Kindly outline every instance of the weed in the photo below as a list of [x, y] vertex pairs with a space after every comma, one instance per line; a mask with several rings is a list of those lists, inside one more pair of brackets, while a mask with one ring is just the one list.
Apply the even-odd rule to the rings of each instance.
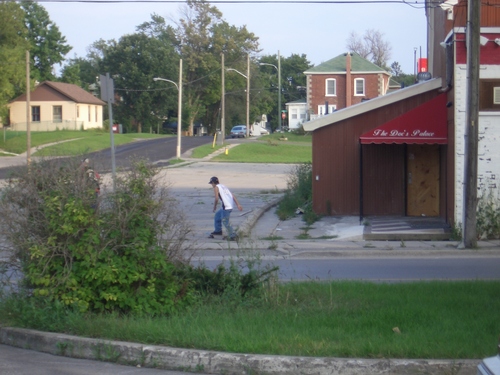
[[405, 248], [406, 246], [405, 242], [402, 238], [400, 244], [401, 249], [402, 248]]

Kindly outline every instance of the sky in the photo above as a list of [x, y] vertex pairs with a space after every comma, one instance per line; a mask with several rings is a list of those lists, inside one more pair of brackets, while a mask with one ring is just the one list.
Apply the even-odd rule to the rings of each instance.
[[[327, 4], [317, 3], [276, 3], [244, 3], [234, 0], [233, 3], [214, 3], [228, 23], [238, 27], [245, 26], [259, 38], [260, 55], [275, 55], [279, 52], [283, 59], [293, 54], [305, 55], [314, 66], [318, 65], [347, 51], [346, 44], [350, 32], [354, 31], [360, 36], [367, 30], [373, 29], [381, 32], [392, 48], [389, 64], [398, 61], [404, 73], [414, 74], [415, 58], [426, 57], [426, 21], [423, 0], [412, 1], [413, 6], [401, 3], [338, 3], [334, 0]], [[68, 53], [67, 58], [86, 57], [88, 47], [97, 40], [119, 39], [123, 35], [134, 33], [138, 25], [151, 19], [151, 15], [155, 13], [167, 19], [180, 19], [180, 10], [183, 4], [177, 3], [126, 2], [116, 3], [102, 3], [95, 2], [40, 2], [48, 12], [51, 20], [56, 24], [73, 49]]]

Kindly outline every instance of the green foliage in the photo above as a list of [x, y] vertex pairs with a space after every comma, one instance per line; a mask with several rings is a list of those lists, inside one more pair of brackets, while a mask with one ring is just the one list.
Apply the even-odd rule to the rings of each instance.
[[268, 284], [274, 277], [278, 267], [266, 267], [261, 269], [254, 260], [247, 260], [246, 264], [248, 271], [244, 274], [235, 261], [231, 259], [229, 267], [219, 264], [214, 270], [210, 270], [203, 266], [197, 267], [193, 267], [189, 266], [184, 269], [186, 276], [192, 283], [194, 289], [204, 296], [224, 296], [227, 302], [241, 302], [243, 299], [261, 295], [261, 287]]
[[31, 46], [31, 58], [33, 65], [32, 76], [40, 81], [49, 80], [54, 80], [54, 76], [52, 72], [54, 65], [64, 61], [64, 56], [73, 48], [66, 43], [66, 38], [62, 35], [57, 26], [51, 21], [48, 13], [44, 7], [36, 2], [30, 1], [22, 1], [21, 6], [25, 11], [25, 23], [28, 30], [27, 38]]
[[496, 239], [500, 238], [500, 200], [498, 194], [495, 197], [492, 189], [488, 191], [484, 191], [478, 201], [476, 223], [477, 235], [478, 239]]
[[292, 170], [288, 176], [287, 185], [287, 189], [282, 201], [280, 203], [276, 212], [278, 216], [282, 221], [293, 217], [299, 208], [302, 213], [304, 221], [308, 224], [312, 224], [319, 219], [319, 215], [315, 214], [312, 208], [312, 163], [306, 163], [297, 166]]
[[96, 196], [94, 183], [76, 162], [60, 164], [43, 161], [32, 165], [29, 171], [25, 171], [9, 182], [0, 205], [1, 216], [9, 218], [2, 228], [21, 263], [25, 284], [35, 297], [75, 308], [81, 311], [113, 311], [154, 314], [167, 314], [182, 308], [194, 300], [188, 281], [178, 277], [174, 263], [182, 260], [177, 256], [188, 231], [164, 192], [158, 190], [155, 178], [157, 171], [143, 162], [135, 162], [130, 171], [117, 178], [115, 191], [106, 193], [102, 198]]
[[24, 13], [18, 2], [0, 1], [0, 23], [1, 27], [0, 36], [0, 120], [5, 122], [8, 112], [6, 104], [12, 99], [25, 90], [25, 81], [26, 83], [25, 68], [26, 52], [29, 48], [29, 44], [26, 40], [27, 30], [23, 22], [24, 18]]

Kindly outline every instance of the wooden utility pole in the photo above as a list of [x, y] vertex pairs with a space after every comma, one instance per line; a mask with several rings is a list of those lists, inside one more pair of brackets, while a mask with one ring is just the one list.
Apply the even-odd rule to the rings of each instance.
[[249, 138], [250, 126], [250, 57], [248, 53], [247, 56], [247, 77], [246, 108], [246, 134], [247, 138]]
[[480, 18], [481, 2], [476, 0], [468, 0], [468, 9], [467, 32], [466, 38], [467, 46], [467, 91], [466, 114], [465, 145], [464, 155], [465, 159], [464, 180], [464, 199], [463, 222], [464, 226], [463, 231], [463, 242], [460, 247], [471, 248], [475, 248], [477, 244], [476, 216], [477, 204], [478, 155], [478, 112], [480, 52]]
[[27, 165], [29, 166], [31, 162], [31, 133], [30, 129], [31, 119], [30, 96], [30, 90], [31, 92], [30, 83], [30, 52], [26, 50], [26, 128], [27, 150]]
[[224, 144], [225, 134], [225, 72], [224, 53], [222, 53], [221, 56], [221, 75], [222, 79], [221, 86], [222, 84], [221, 109], [221, 128], [220, 130], [221, 136], [218, 142], [218, 144], [222, 146]]

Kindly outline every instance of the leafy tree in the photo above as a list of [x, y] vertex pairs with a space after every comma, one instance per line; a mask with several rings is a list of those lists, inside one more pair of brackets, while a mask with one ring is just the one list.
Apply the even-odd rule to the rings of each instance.
[[140, 132], [145, 128], [157, 127], [159, 120], [157, 116], [164, 117], [167, 113], [167, 109], [174, 109], [177, 113], [177, 103], [178, 93], [174, 85], [169, 85], [165, 82], [154, 83], [153, 77], [161, 77], [175, 82], [178, 75], [178, 57], [172, 44], [168, 45], [162, 41], [142, 33], [123, 36], [118, 42], [111, 41], [105, 49], [105, 54], [98, 66], [102, 72], [109, 72], [114, 81], [115, 92], [120, 96], [120, 100], [115, 107], [116, 118]]
[[28, 31], [27, 38], [31, 45], [31, 57], [34, 64], [34, 67], [32, 76], [36, 79], [41, 81], [48, 80], [54, 80], [53, 69], [54, 65], [59, 64], [63, 62], [66, 54], [73, 48], [66, 43], [66, 39], [61, 33], [56, 24], [51, 21], [48, 13], [44, 7], [35, 2], [27, 1], [22, 1], [21, 6], [25, 12], [25, 24]]
[[[262, 80], [263, 87], [267, 87], [270, 94], [270, 98], [267, 102], [267, 111], [261, 112], [267, 114], [272, 124], [272, 128], [275, 129], [279, 127], [281, 119], [280, 110], [285, 109], [285, 103], [301, 99], [306, 97], [306, 76], [302, 73], [312, 66], [305, 54], [299, 55], [293, 54], [287, 58], [280, 57], [281, 61], [281, 100], [282, 108], [278, 110], [277, 100], [278, 84], [278, 59], [277, 55], [263, 56], [259, 62], [261, 64], [260, 69], [261, 74], [264, 78]], [[264, 64], [270, 64], [276, 67], [270, 66]]]
[[378, 66], [388, 70], [387, 65], [391, 55], [392, 48], [389, 42], [385, 41], [383, 38], [383, 33], [377, 30], [370, 29], [365, 31], [364, 35], [360, 38], [355, 31], [351, 32], [346, 43], [347, 50], [357, 53], [362, 57], [369, 60]]
[[[185, 100], [188, 125], [192, 135], [194, 121], [203, 116], [206, 108], [219, 102], [221, 95], [221, 53], [225, 54], [225, 66], [242, 71], [246, 71], [246, 56], [258, 50], [258, 38], [244, 27], [236, 27], [230, 25], [222, 19], [222, 14], [217, 8], [202, 0], [188, 0], [187, 4], [175, 30], [176, 43], [185, 65], [185, 80], [188, 84], [185, 91]], [[240, 78], [227, 75], [227, 83], [231, 88], [231, 80]]]
[[0, 36], [0, 120], [7, 118], [7, 102], [25, 90], [25, 76], [26, 66], [25, 62], [26, 51], [29, 50], [29, 46], [25, 38], [27, 31], [23, 21], [24, 19], [24, 12], [17, 2], [5, 1], [0, 1]]
[[61, 79], [62, 82], [74, 84], [80, 86], [82, 84], [80, 76], [80, 66], [77, 64], [70, 64], [72, 65], [67, 65], [63, 68], [62, 72]]

